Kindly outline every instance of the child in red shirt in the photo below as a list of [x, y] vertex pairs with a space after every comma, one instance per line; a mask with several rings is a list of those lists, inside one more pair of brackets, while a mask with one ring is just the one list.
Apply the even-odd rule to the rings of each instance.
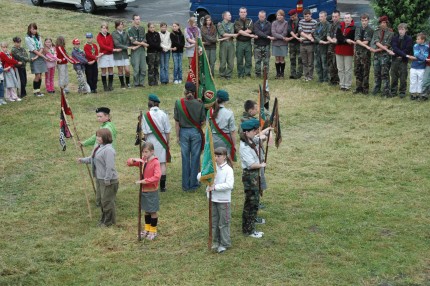
[[15, 60], [11, 54], [8, 49], [8, 43], [2, 42], [0, 45], [1, 46], [0, 57], [3, 67], [4, 76], [6, 89], [6, 94], [5, 99], [12, 102], [17, 101], [21, 101], [21, 98], [18, 97], [16, 92], [17, 88], [20, 88], [16, 74], [15, 66], [23, 64]]
[[154, 148], [153, 144], [149, 142], [145, 142], [143, 146], [142, 159], [138, 158], [130, 158], [126, 161], [128, 166], [139, 166], [141, 162], [143, 165], [143, 180], [136, 181], [136, 184], [141, 184], [142, 194], [141, 192], [142, 200], [141, 207], [145, 212], [145, 226], [144, 230], [141, 234], [141, 237], [145, 237], [149, 240], [154, 240], [157, 236], [157, 228], [158, 218], [157, 211], [159, 211], [159, 193], [158, 189], [161, 173], [160, 164], [157, 157], [154, 154]]

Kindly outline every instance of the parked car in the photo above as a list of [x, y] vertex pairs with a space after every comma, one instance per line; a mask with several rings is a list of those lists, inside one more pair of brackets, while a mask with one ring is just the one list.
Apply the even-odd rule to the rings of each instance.
[[[87, 13], [92, 13], [99, 7], [109, 7], [114, 6], [119, 10], [123, 11], [122, 10], [126, 9], [128, 3], [134, 2], [136, 0], [50, 0], [49, 2], [65, 3], [69, 4], [73, 4], [77, 6], [78, 7], [82, 7], [83, 11]], [[41, 6], [44, 4], [44, 0], [31, 0], [32, 4], [36, 6]]]

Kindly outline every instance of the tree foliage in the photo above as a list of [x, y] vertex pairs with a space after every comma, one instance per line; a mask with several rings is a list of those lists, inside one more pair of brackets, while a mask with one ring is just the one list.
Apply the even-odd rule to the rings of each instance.
[[375, 11], [375, 13], [378, 17], [384, 15], [388, 16], [392, 26], [395, 31], [398, 24], [403, 23], [408, 23], [408, 34], [415, 35], [420, 32], [430, 32], [430, 1], [426, 0], [372, 0], [372, 5]]

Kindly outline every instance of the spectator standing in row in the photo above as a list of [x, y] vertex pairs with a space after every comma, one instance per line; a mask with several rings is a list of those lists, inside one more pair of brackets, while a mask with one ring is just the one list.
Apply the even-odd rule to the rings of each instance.
[[51, 38], [45, 38], [44, 44], [44, 48], [43, 52], [45, 56], [47, 59], [45, 60], [47, 68], [47, 72], [45, 74], [45, 83], [46, 91], [49, 93], [55, 93], [54, 83], [55, 69], [58, 59], [56, 54], [56, 50]]
[[30, 53], [30, 57], [36, 59], [30, 63], [31, 73], [35, 75], [33, 82], [33, 90], [35, 96], [39, 97], [43, 96], [40, 89], [42, 82], [42, 74], [47, 72], [46, 61], [45, 63], [46, 58], [43, 52], [43, 45], [40, 36], [38, 32], [38, 28], [36, 23], [31, 23], [28, 27], [27, 34], [25, 38], [26, 45]]
[[6, 100], [11, 102], [18, 101], [22, 101], [17, 95], [17, 89], [19, 86], [17, 77], [17, 73], [15, 71], [15, 66], [23, 64], [14, 59], [12, 55], [8, 49], [8, 43], [3, 41], [0, 45], [1, 50], [0, 53], [0, 58], [3, 68], [4, 77], [6, 90]]
[[197, 45], [197, 38], [201, 38], [201, 35], [200, 30], [197, 26], [196, 18], [195, 17], [191, 17], [188, 21], [188, 25], [185, 30], [185, 42], [186, 56], [188, 57], [189, 63], [190, 64], [193, 57], [195, 48]]
[[339, 77], [340, 89], [344, 91], [350, 91], [352, 84], [353, 58], [354, 50], [354, 43], [355, 31], [354, 22], [350, 14], [346, 13], [344, 16], [344, 21], [340, 23], [340, 27], [336, 33], [336, 40], [337, 44], [335, 48], [337, 68]]
[[103, 56], [99, 52], [98, 46], [93, 42], [93, 34], [89, 32], [86, 35], [87, 42], [84, 46], [84, 50], [86, 58], [88, 63], [85, 67], [86, 80], [90, 88], [91, 93], [97, 93], [98, 71], [98, 66], [97, 62], [100, 56]]
[[300, 50], [303, 66], [305, 81], [309, 81], [313, 80], [314, 58], [314, 39], [313, 34], [315, 30], [317, 24], [316, 20], [312, 19], [312, 15], [309, 9], [303, 11], [304, 19], [299, 21], [299, 28], [300, 36], [304, 38], [301, 44]]
[[32, 61], [36, 58], [30, 58], [27, 52], [21, 45], [21, 38], [19, 37], [14, 37], [13, 39], [14, 47], [12, 47], [11, 51], [12, 55], [17, 61], [22, 63], [23, 64], [17, 66], [17, 70], [20, 80], [20, 93], [19, 97], [22, 98], [26, 96], [27, 95], [26, 88], [27, 82], [27, 78], [26, 63]]
[[219, 60], [220, 59], [219, 73], [220, 77], [224, 77], [228, 80], [231, 79], [232, 74], [234, 65], [235, 50], [234, 47], [234, 39], [237, 35], [234, 31], [234, 25], [231, 21], [231, 16], [230, 12], [226, 11], [222, 13], [223, 21], [218, 24], [218, 33], [221, 39], [219, 39], [220, 43]]
[[394, 54], [392, 57], [392, 64], [390, 72], [391, 81], [390, 92], [393, 97], [399, 94], [400, 98], [404, 98], [406, 95], [407, 82], [408, 74], [408, 55], [411, 55], [413, 47], [413, 43], [412, 38], [407, 34], [407, 24], [403, 23], [398, 25], [398, 34], [393, 36], [391, 43]]
[[327, 36], [329, 32], [330, 26], [329, 22], [327, 20], [327, 14], [324, 10], [319, 13], [319, 21], [315, 29], [314, 37], [315, 43], [314, 52], [315, 64], [315, 68], [318, 76], [319, 82], [328, 82], [327, 57], [328, 47], [329, 43], [327, 40]]
[[[100, 51], [103, 55], [99, 59], [99, 66], [101, 69], [101, 75], [103, 87], [105, 92], [113, 90], [113, 80], [114, 76], [113, 72], [113, 68], [115, 64], [113, 54], [115, 52], [121, 51], [121, 49], [114, 49], [114, 43], [112, 35], [108, 31], [108, 23], [102, 23], [100, 32], [97, 36], [97, 41], [99, 45]], [[106, 79], [108, 75], [108, 80]]]
[[419, 33], [416, 39], [416, 43], [413, 47], [413, 57], [409, 57], [414, 60], [411, 65], [410, 74], [410, 96], [411, 100], [419, 100], [417, 99], [428, 100], [427, 96], [422, 94], [423, 77], [426, 66], [426, 60], [429, 55], [429, 46], [425, 43], [426, 39], [426, 35], [423, 33]]
[[115, 23], [115, 31], [112, 32], [112, 40], [113, 38], [115, 52], [113, 54], [115, 64], [118, 70], [118, 77], [120, 81], [120, 87], [123, 89], [130, 88], [130, 65], [128, 53], [128, 49], [130, 48], [130, 42], [129, 37], [127, 33], [124, 29], [124, 22], [117, 20]]
[[258, 37], [253, 34], [253, 23], [251, 19], [247, 17], [247, 10], [244, 6], [239, 9], [239, 19], [235, 20], [234, 27], [235, 33], [237, 33], [236, 44], [236, 53], [237, 65], [238, 77], [242, 78], [246, 76], [249, 77], [251, 76], [252, 62], [252, 46], [251, 39]]
[[274, 41], [272, 43], [272, 53], [275, 58], [276, 78], [280, 78], [284, 77], [285, 63], [285, 58], [288, 53], [288, 43], [287, 39], [290, 39], [287, 37], [288, 31], [288, 23], [285, 19], [285, 12], [282, 10], [278, 10], [276, 14], [276, 20], [272, 23], [271, 32], [272, 36], [274, 37]]
[[303, 66], [300, 51], [300, 44], [302, 40], [298, 31], [299, 25], [299, 20], [297, 11], [294, 8], [287, 13], [290, 17], [288, 24], [288, 37], [292, 37], [288, 44], [290, 59], [290, 79], [301, 79], [303, 72]]
[[161, 84], [168, 84], [169, 80], [169, 65], [171, 49], [172, 43], [170, 37], [170, 32], [167, 31], [167, 23], [162, 22], [161, 24], [160, 22], [160, 30], [159, 34], [160, 36], [161, 44], [160, 65], [160, 80]]
[[330, 43], [328, 47], [327, 60], [328, 64], [329, 80], [331, 85], [338, 85], [339, 83], [339, 79], [336, 61], [335, 46], [336, 48], [336, 32], [337, 30], [340, 26], [340, 11], [336, 10], [332, 13], [332, 23], [327, 38]]
[[262, 67], [266, 69], [267, 75], [269, 72], [269, 66], [271, 53], [270, 48], [271, 41], [276, 38], [272, 37], [271, 24], [266, 18], [266, 11], [260, 11], [258, 15], [258, 21], [254, 22], [254, 27], [253, 29], [255, 34], [258, 38], [254, 39], [254, 49], [255, 69], [255, 73], [256, 77], [262, 77]]
[[65, 39], [63, 36], [59, 36], [56, 40], [56, 47], [57, 57], [59, 60], [57, 64], [58, 77], [59, 83], [59, 87], [63, 89], [65, 93], [69, 93], [68, 87], [69, 81], [68, 69], [67, 64], [69, 63], [74, 64], [75, 62], [67, 53], [65, 46]]
[[373, 35], [373, 29], [369, 25], [369, 17], [366, 13], [360, 16], [361, 23], [361, 27], [356, 27], [354, 39], [355, 41], [355, 65], [356, 87], [354, 94], [362, 93], [367, 95], [369, 91], [369, 80], [371, 61], [371, 54], [369, 50], [369, 46], [371, 42]]
[[211, 16], [207, 15], [204, 18], [204, 22], [201, 28], [201, 31], [202, 39], [206, 53], [209, 63], [212, 76], [214, 75], [214, 71], [217, 53], [216, 47], [217, 45], [217, 33], [216, 28], [212, 21]]
[[172, 55], [174, 66], [173, 68], [174, 84], [181, 84], [182, 82], [182, 64], [183, 52], [185, 44], [185, 39], [183, 34], [180, 28], [180, 24], [176, 22], [172, 24], [172, 31], [170, 35], [171, 40], [172, 44]]
[[90, 92], [89, 87], [84, 76], [85, 71], [85, 67], [88, 63], [87, 59], [86, 59], [84, 51], [80, 49], [80, 40], [76, 38], [72, 41], [73, 46], [72, 55], [72, 56], [75, 62], [73, 65], [74, 70], [76, 71], [78, 83], [78, 93], [81, 93], [86, 94]]
[[147, 71], [146, 54], [145, 48], [149, 46], [146, 42], [146, 35], [145, 28], [140, 25], [140, 16], [134, 14], [132, 18], [132, 26], [128, 30], [128, 34], [131, 44], [137, 48], [131, 50], [131, 64], [133, 68], [133, 82], [135, 87], [139, 86], [143, 87]]
[[155, 29], [155, 24], [148, 22], [148, 31], [146, 35], [146, 39], [148, 44], [147, 53], [148, 75], [148, 82], [150, 86], [154, 86], [158, 85], [159, 73], [160, 54], [162, 50], [161, 45], [161, 40], [160, 35]]

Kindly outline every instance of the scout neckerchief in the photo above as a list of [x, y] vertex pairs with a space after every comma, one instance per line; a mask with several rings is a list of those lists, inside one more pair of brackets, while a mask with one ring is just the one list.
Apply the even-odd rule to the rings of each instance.
[[230, 156], [232, 160], [236, 162], [237, 161], [236, 150], [234, 144], [234, 143], [230, 137], [223, 131], [221, 129], [214, 118], [213, 117], [213, 108], [211, 108], [210, 111], [210, 116], [211, 122], [210, 120], [211, 125], [215, 128], [216, 132], [221, 135], [221, 138], [224, 143], [230, 148]]
[[198, 123], [193, 119], [192, 118], [188, 112], [187, 108], [185, 104], [185, 98], [181, 98], [181, 99], [176, 101], [177, 107], [178, 109], [181, 113], [191, 125], [196, 128], [199, 132], [201, 136], [202, 141], [201, 144], [201, 151], [203, 151], [205, 143], [205, 138], [203, 132], [199, 123]]
[[32, 38], [35, 44], [36, 48], [36, 50], [39, 50], [40, 49], [39, 42], [38, 38], [34, 35], [32, 35]]
[[167, 162], [171, 162], [171, 156], [169, 147], [167, 142], [157, 126], [153, 120], [153, 119], [149, 111], [145, 114], [144, 113], [144, 117], [152, 132], [156, 138], [157, 140], [163, 147], [166, 151], [166, 160]]

